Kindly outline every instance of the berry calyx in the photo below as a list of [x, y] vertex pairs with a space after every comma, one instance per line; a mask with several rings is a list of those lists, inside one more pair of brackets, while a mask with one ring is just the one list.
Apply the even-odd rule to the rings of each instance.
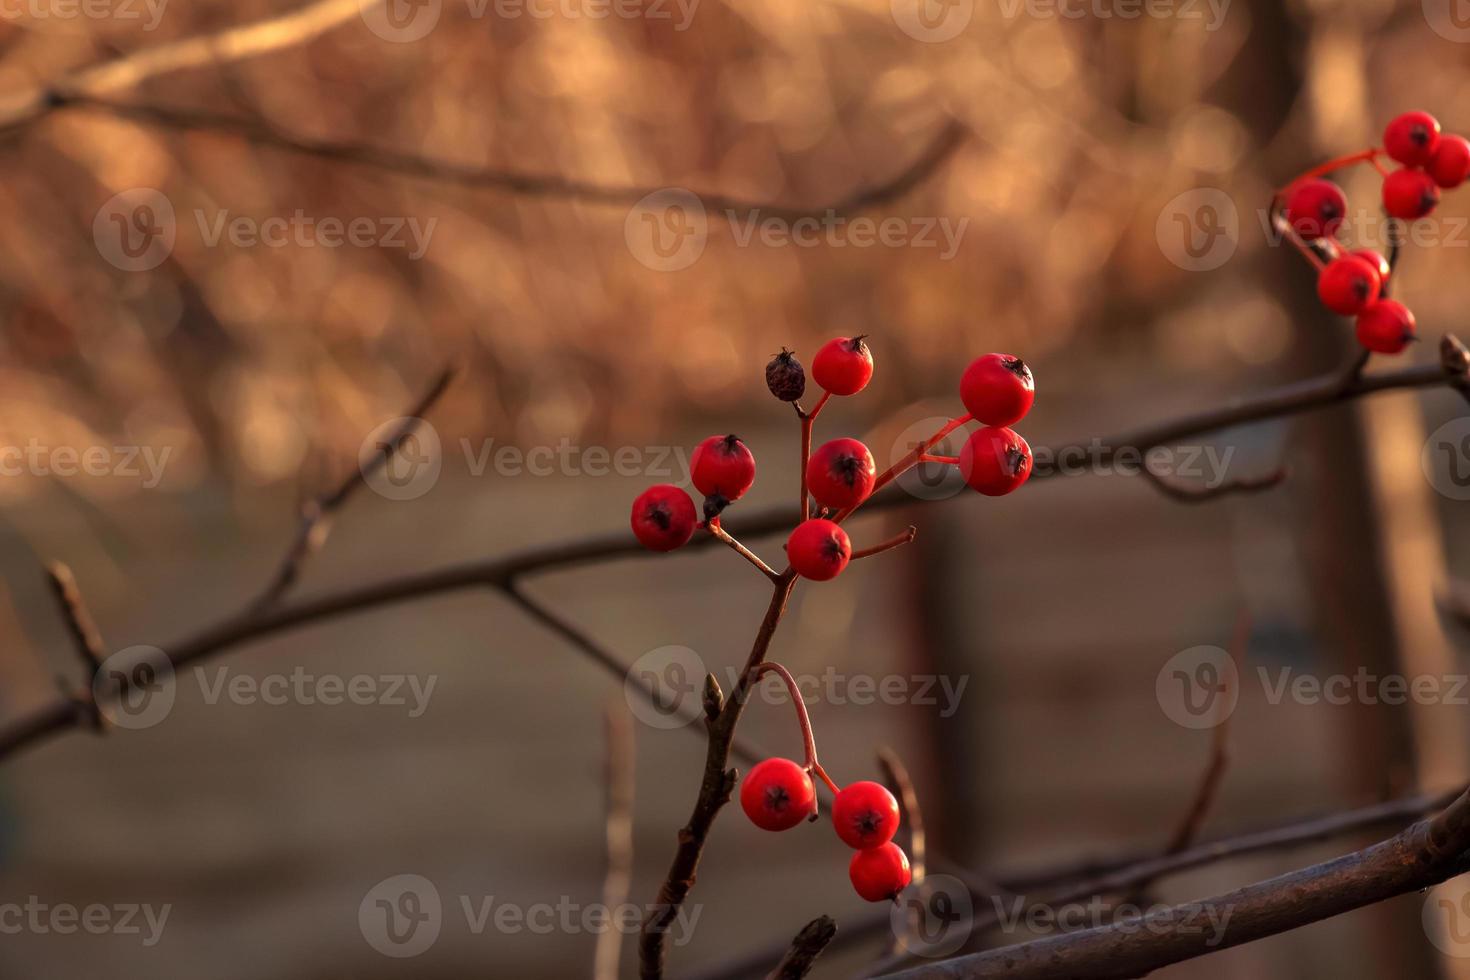
[[860, 781], [847, 785], [835, 796], [832, 808], [833, 822], [837, 835], [849, 846], [860, 850], [878, 847], [889, 842], [895, 834], [900, 822], [898, 803], [892, 794], [881, 784], [870, 781]]
[[1324, 267], [1318, 278], [1317, 291], [1319, 298], [1327, 308], [1341, 315], [1355, 315], [1379, 297], [1381, 278], [1378, 267], [1363, 257], [1356, 255], [1345, 255], [1334, 260]]
[[850, 560], [851, 548], [849, 537], [841, 527], [832, 521], [814, 517], [803, 522], [795, 528], [789, 537], [786, 546], [788, 558], [792, 568], [802, 577], [815, 581], [825, 581], [834, 578], [844, 570]]
[[782, 831], [792, 828], [816, 814], [816, 796], [814, 784], [808, 772], [794, 761], [782, 758], [771, 758], [756, 764], [745, 777], [741, 785], [740, 798], [742, 809], [756, 826], [768, 831]]
[[636, 498], [632, 506], [631, 525], [634, 535], [646, 549], [661, 552], [672, 551], [686, 544], [693, 535], [697, 520], [694, 504], [688, 493], [679, 487], [667, 483], [651, 487]]
[[1423, 171], [1405, 168], [1395, 171], [1385, 178], [1382, 190], [1384, 207], [1390, 216], [1406, 220], [1414, 220], [1428, 215], [1440, 201], [1440, 190], [1432, 177]]
[[844, 510], [858, 506], [872, 491], [876, 475], [875, 462], [868, 448], [857, 439], [840, 438], [825, 443], [812, 454], [808, 462], [806, 476], [809, 492], [819, 505], [836, 510]]
[[1384, 147], [1389, 156], [1396, 161], [1407, 166], [1423, 166], [1429, 162], [1440, 139], [1440, 123], [1431, 115], [1420, 110], [1401, 114], [1390, 121], [1384, 132]]
[[974, 431], [964, 444], [958, 457], [960, 473], [971, 488], [987, 496], [1001, 496], [1011, 493], [1025, 483], [1032, 471], [1033, 459], [1029, 446], [1021, 436], [1006, 427], [985, 427]]
[[1365, 308], [1358, 316], [1356, 323], [1356, 335], [1359, 342], [1365, 349], [1378, 353], [1393, 354], [1401, 352], [1415, 337], [1415, 319], [1411, 311], [1401, 303], [1390, 299], [1381, 299]]
[[857, 851], [852, 859], [849, 869], [850, 880], [859, 896], [870, 902], [894, 901], [912, 879], [907, 855], [896, 845], [889, 842], [877, 847]]
[[1363, 248], [1350, 251], [1349, 255], [1361, 258], [1369, 262], [1378, 271], [1380, 280], [1380, 287], [1388, 282], [1392, 269], [1387, 259], [1380, 253], [1372, 249]]
[[765, 368], [765, 377], [768, 388], [775, 397], [786, 402], [794, 402], [800, 399], [805, 392], [806, 378], [804, 368], [791, 351], [783, 347], [782, 352], [774, 356]]
[[824, 390], [834, 395], [847, 396], [859, 392], [868, 384], [873, 372], [873, 360], [863, 335], [853, 338], [836, 338], [828, 342], [818, 351], [813, 360], [812, 377]]
[[755, 461], [751, 452], [739, 438], [733, 434], [724, 436], [710, 436], [696, 447], [690, 459], [692, 481], [697, 489], [707, 497], [722, 497], [725, 503], [736, 501], [748, 491], [755, 479]]
[[1320, 178], [1314, 178], [1297, 183], [1291, 188], [1287, 197], [1285, 213], [1291, 228], [1304, 240], [1311, 241], [1334, 235], [1346, 214], [1346, 199], [1341, 189], [1331, 182]]
[[1019, 358], [1007, 354], [991, 353], [976, 359], [967, 367], [960, 381], [960, 397], [973, 418], [985, 425], [998, 426], [1011, 425], [1023, 418], [1032, 406], [1034, 399], [1034, 378], [1028, 366]]
[[1425, 168], [1438, 186], [1445, 189], [1450, 189], [1458, 186], [1470, 176], [1470, 142], [1458, 135], [1441, 136], [1434, 152]]

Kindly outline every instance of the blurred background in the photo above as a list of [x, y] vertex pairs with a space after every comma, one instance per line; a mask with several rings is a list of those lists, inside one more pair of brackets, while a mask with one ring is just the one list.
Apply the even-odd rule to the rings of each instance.
[[[298, 588], [304, 596], [625, 525], [629, 501], [650, 483], [683, 481], [688, 450], [710, 433], [739, 432], [760, 461], [756, 489], [727, 515], [795, 497], [797, 423], [763, 388], [762, 366], [785, 345], [807, 360], [829, 336], [867, 334], [878, 366], [870, 388], [825, 410], [816, 438], [861, 437], [883, 464], [957, 408], [958, 374], [980, 352], [1010, 350], [1034, 366], [1040, 398], [1019, 430], [1036, 446], [1101, 437], [1340, 366], [1354, 355], [1351, 324], [1318, 308], [1309, 267], [1270, 235], [1262, 216], [1273, 190], [1316, 161], [1371, 145], [1396, 112], [1425, 108], [1451, 131], [1470, 131], [1470, 12], [1439, 2], [996, 3], [844, 0], [552, 5], [395, 3], [332, 16], [311, 37], [248, 57], [229, 44], [107, 97], [248, 121], [255, 138], [80, 106], [0, 125], [0, 346], [1, 720], [46, 703], [81, 673], [40, 571], [53, 558], [74, 568], [109, 648], [170, 644], [238, 611], [268, 580], [295, 530], [299, 504], [351, 473], [366, 439], [405, 411], [448, 362], [461, 372], [432, 413], [431, 478], [354, 497]], [[848, 686], [809, 704], [824, 762], [840, 782], [878, 776], [875, 750], [890, 745], [911, 768], [934, 852], [997, 873], [1165, 845], [1210, 758], [1211, 734], [1171, 722], [1154, 683], [1171, 656], [1200, 645], [1226, 646], [1242, 612], [1251, 626], [1226, 775], [1205, 836], [1251, 829], [1467, 779], [1463, 704], [1274, 703], [1256, 671], [1454, 677], [1468, 636], [1435, 606], [1469, 570], [1456, 458], [1432, 451], [1431, 434], [1466, 411], [1457, 394], [1430, 388], [1210, 436], [1183, 449], [1227, 460], [1231, 479], [1290, 466], [1282, 487], [1188, 507], [1111, 470], [1049, 480], [997, 501], [941, 484], [912, 487], [924, 504], [854, 521], [858, 547], [917, 523], [916, 543], [799, 593], [771, 654], [804, 677], [945, 679], [959, 695], [860, 700]], [[587, 976], [596, 939], [587, 929], [475, 928], [461, 907], [596, 904], [602, 889], [605, 711], [629, 713], [620, 684], [498, 595], [461, 591], [283, 632], [182, 672], [166, 719], [100, 739], [78, 731], [7, 760], [0, 772], [0, 903], [170, 909], [159, 935], [5, 930], [0, 970], [17, 976], [280, 977]], [[703, 551], [653, 560], [633, 557], [535, 578], [528, 590], [632, 663], [664, 646], [685, 646], [720, 677], [747, 654], [767, 588], [731, 554]], [[846, 882], [847, 849], [822, 827], [765, 835], [730, 808], [716, 826], [693, 899], [698, 925], [670, 954], [671, 976], [690, 975], [793, 934], [819, 913], [848, 924], [869, 913]], [[0, 84], [17, 103], [100, 62], [291, 12], [287, 2], [33, 2], [0, 14]], [[1168, 977], [1466, 977], [1470, 940], [1447, 941], [1412, 896], [1161, 972]], [[703, 741], [637, 717], [632, 902], [651, 903], [699, 784]], [[1470, 196], [1450, 193], [1394, 276], [1427, 341], [1377, 369], [1429, 362], [1469, 299]], [[379, 883], [402, 874], [428, 879], [445, 907], [438, 941], [411, 959], [381, 955], [359, 913]], [[1364, 845], [1386, 831], [1210, 867], [1161, 882], [1149, 896], [1173, 902], [1225, 890]], [[399, 678], [407, 705], [252, 701], [220, 692], [300, 671], [313, 678]], [[793, 209], [814, 211], [888, 188], [859, 214], [893, 232], [883, 241], [832, 220], [802, 244], [779, 235]], [[741, 731], [784, 756], [801, 751], [789, 705], [755, 703]], [[1381, 247], [1376, 174], [1348, 171], [1349, 235]], [[822, 959], [816, 977], [853, 976], [888, 950], [887, 930]], [[533, 177], [521, 191], [445, 175], [492, 171]], [[271, 145], [295, 140], [359, 146], [332, 159]], [[382, 167], [363, 146], [433, 163]], [[418, 713], [405, 676], [432, 689]], [[748, 542], [775, 562], [781, 538]]]

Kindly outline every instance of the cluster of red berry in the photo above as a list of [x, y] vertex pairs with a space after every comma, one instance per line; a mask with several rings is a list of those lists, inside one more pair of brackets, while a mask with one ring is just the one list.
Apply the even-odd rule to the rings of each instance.
[[[1317, 292], [1325, 307], [1341, 315], [1356, 316], [1357, 341], [1368, 351], [1391, 354], [1401, 352], [1415, 336], [1415, 318], [1406, 305], [1386, 297], [1392, 264], [1372, 249], [1343, 250], [1335, 236], [1346, 215], [1346, 197], [1337, 185], [1325, 179], [1325, 175], [1350, 164], [1369, 163], [1383, 176], [1382, 194], [1384, 210], [1392, 218], [1409, 221], [1428, 216], [1439, 202], [1441, 189], [1456, 188], [1470, 176], [1470, 141], [1456, 135], [1441, 135], [1439, 122], [1426, 112], [1403, 113], [1390, 122], [1384, 133], [1384, 145], [1336, 159], [1299, 177], [1284, 192], [1286, 220], [1291, 231], [1304, 246], [1303, 252], [1319, 271]], [[1402, 165], [1391, 173], [1379, 160], [1383, 154]]]
[[[790, 534], [785, 548], [792, 569], [803, 578], [822, 582], [843, 572], [852, 555], [851, 542], [839, 523], [879, 488], [919, 461], [956, 464], [969, 486], [982, 494], [999, 497], [1020, 487], [1031, 474], [1033, 459], [1027, 442], [1008, 427], [1025, 416], [1035, 398], [1032, 373], [1019, 357], [990, 353], [971, 362], [960, 380], [960, 396], [970, 415], [953, 421], [881, 476], [877, 474], [873, 453], [859, 439], [837, 438], [822, 445], [804, 461], [803, 513], [808, 493], [822, 510], [816, 517], [806, 516]], [[691, 457], [691, 482], [704, 497], [702, 523], [689, 493], [669, 483], [651, 487], [634, 501], [631, 517], [633, 533], [646, 548], [667, 552], [685, 545], [698, 527], [717, 527], [720, 514], [749, 490], [755, 480], [755, 458], [743, 441], [733, 434], [711, 436], [698, 445]], [[849, 396], [864, 389], [873, 375], [873, 357], [863, 337], [833, 339], [823, 346], [812, 361], [812, 377], [825, 392], [811, 413], [800, 413], [805, 423], [814, 418], [831, 396]], [[768, 389], [780, 400], [796, 403], [806, 391], [806, 372], [791, 351], [783, 350], [766, 367]], [[983, 424], [967, 438], [958, 457], [931, 456], [927, 451], [952, 430], [971, 419]]]

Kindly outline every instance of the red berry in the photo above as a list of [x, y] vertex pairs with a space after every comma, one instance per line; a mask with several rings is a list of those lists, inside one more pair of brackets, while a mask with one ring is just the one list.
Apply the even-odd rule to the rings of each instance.
[[1385, 209], [1390, 216], [1406, 220], [1414, 220], [1428, 215], [1439, 202], [1441, 192], [1432, 177], [1420, 170], [1400, 169], [1388, 175], [1383, 184], [1383, 200]]
[[1034, 378], [1028, 366], [1019, 358], [1005, 354], [991, 353], [972, 361], [962, 376], [960, 384], [960, 398], [972, 416], [984, 425], [1001, 426], [1013, 424], [1025, 416], [1034, 402]]
[[835, 796], [832, 808], [834, 828], [843, 842], [856, 849], [876, 848], [890, 841], [899, 826], [899, 808], [895, 797], [881, 784], [870, 781], [860, 781], [847, 785]]
[[697, 489], [707, 497], [720, 497], [727, 501], [737, 500], [747, 492], [755, 480], [755, 459], [745, 444], [735, 435], [709, 437], [695, 448], [690, 461], [692, 481]]
[[1012, 430], [1004, 427], [984, 427], [975, 431], [964, 444], [959, 455], [959, 471], [970, 487], [987, 496], [1000, 496], [1011, 493], [1022, 485], [1030, 475], [1033, 463], [1031, 451], [1025, 440]]
[[1295, 184], [1289, 192], [1286, 204], [1286, 217], [1292, 229], [1304, 240], [1311, 241], [1334, 235], [1346, 214], [1346, 200], [1342, 190], [1328, 180], [1317, 178]]
[[1381, 279], [1378, 268], [1368, 260], [1358, 255], [1346, 255], [1331, 261], [1320, 273], [1317, 285], [1317, 292], [1320, 299], [1327, 308], [1342, 315], [1356, 315], [1377, 298], [1381, 287]]
[[1394, 118], [1384, 130], [1384, 147], [1390, 157], [1406, 166], [1422, 166], [1428, 163], [1434, 152], [1440, 137], [1440, 125], [1434, 117], [1424, 112], [1416, 111], [1402, 114]]
[[870, 902], [892, 901], [912, 881], [907, 855], [896, 845], [889, 842], [878, 847], [857, 851], [851, 861], [849, 871], [851, 881], [859, 896]]
[[695, 530], [697, 519], [694, 503], [687, 492], [675, 485], [663, 484], [651, 487], [634, 500], [631, 515], [631, 527], [636, 537], [644, 547], [654, 551], [665, 552], [675, 550], [689, 541]]
[[837, 510], [855, 507], [871, 493], [875, 479], [875, 463], [870, 451], [862, 442], [848, 437], [827, 442], [814, 452], [809, 459], [806, 474], [808, 488], [812, 496], [820, 505]]
[[789, 561], [793, 569], [804, 578], [816, 581], [830, 580], [840, 574], [847, 565], [851, 554], [851, 545], [847, 534], [840, 526], [830, 520], [815, 518], [804, 521], [791, 533], [786, 546]]
[[1359, 314], [1356, 323], [1356, 333], [1359, 343], [1368, 350], [1380, 353], [1393, 354], [1401, 352], [1415, 336], [1415, 319], [1411, 311], [1401, 303], [1390, 299], [1382, 299], [1370, 305]]
[[1457, 187], [1470, 176], [1470, 142], [1458, 135], [1448, 135], [1441, 138], [1430, 160], [1426, 166], [1427, 171], [1439, 187], [1447, 189]]
[[855, 394], [867, 385], [873, 373], [873, 360], [863, 336], [852, 338], [835, 338], [823, 346], [814, 357], [812, 365], [812, 376], [818, 385], [832, 394], [842, 396]]
[[756, 764], [745, 777], [741, 785], [740, 800], [743, 810], [756, 826], [769, 831], [782, 831], [792, 828], [816, 813], [816, 794], [811, 776], [795, 762], [782, 758], [771, 758]]
[[1388, 260], [1380, 253], [1371, 249], [1356, 249], [1347, 254], [1362, 258], [1369, 262], [1379, 272], [1380, 286], [1388, 281], [1392, 270]]

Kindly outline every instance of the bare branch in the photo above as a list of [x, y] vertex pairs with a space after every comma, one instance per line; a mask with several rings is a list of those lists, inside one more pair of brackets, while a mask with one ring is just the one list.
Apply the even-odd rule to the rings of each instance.
[[[626, 711], [614, 703], [606, 712], [606, 864], [602, 899], [603, 909], [616, 910], [626, 903], [630, 893], [633, 859], [633, 807], [635, 768], [634, 734], [631, 721]], [[598, 932], [594, 958], [593, 980], [618, 980], [623, 930], [609, 927]]]
[[387, 466], [406, 440], [416, 431], [423, 419], [447, 388], [455, 375], [454, 367], [446, 367], [435, 380], [423, 397], [407, 411], [402, 421], [389, 438], [380, 444], [379, 451], [372, 459], [355, 467], [334, 490], [304, 504], [297, 532], [277, 571], [264, 591], [252, 604], [253, 609], [259, 611], [273, 605], [294, 586], [306, 561], [322, 546], [330, 532], [334, 515], [354, 493]]
[[815, 961], [830, 943], [837, 932], [836, 921], [825, 915], [809, 922], [797, 935], [775, 969], [768, 975], [767, 980], [802, 980], [810, 971]]
[[1140, 471], [1149, 483], [1169, 498], [1184, 503], [1202, 503], [1235, 493], [1255, 493], [1277, 486], [1288, 476], [1288, 470], [1284, 465], [1262, 476], [1233, 479], [1214, 486], [1198, 486], [1157, 473], [1145, 464]]
[[706, 527], [711, 536], [724, 543], [759, 570], [770, 580], [774, 583], [780, 581], [780, 574], [770, 567], [766, 562], [723, 529], [717, 518], [707, 522]]
[[850, 560], [856, 560], [873, 556], [894, 549], [912, 542], [916, 535], [916, 526], [910, 525], [907, 530], [885, 541], [871, 547], [852, 552]]
[[48, 564], [45, 569], [48, 581], [57, 601], [74, 642], [74, 646], [90, 679], [106, 656], [102, 638], [84, 602], [74, 576], [69, 567], [62, 562], [56, 561]]

